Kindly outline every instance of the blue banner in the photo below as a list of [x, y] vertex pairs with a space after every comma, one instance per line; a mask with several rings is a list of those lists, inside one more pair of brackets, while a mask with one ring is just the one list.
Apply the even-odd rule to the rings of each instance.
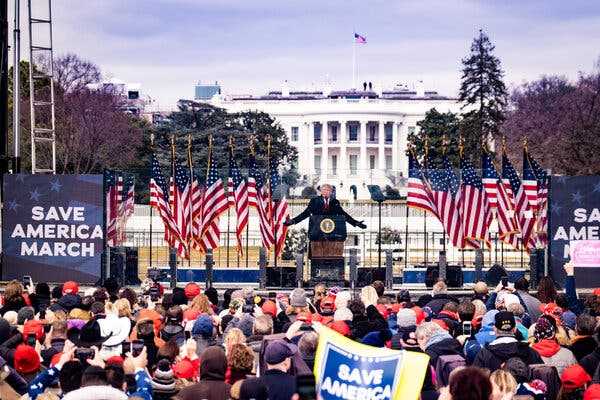
[[59, 282], [69, 280], [75, 280], [79, 282], [95, 282], [100, 276], [101, 255], [103, 250], [103, 184], [102, 175], [42, 175], [13, 174], [4, 176], [4, 199], [2, 233], [3, 265], [3, 279], [19, 279], [24, 275], [31, 275], [34, 281]]
[[[563, 268], [564, 263], [569, 260], [569, 242], [575, 240], [600, 240], [600, 176], [552, 176], [551, 185], [549, 215], [550, 263], [552, 276], [560, 285], [564, 285], [565, 274]], [[575, 273], [577, 288], [594, 288], [600, 286], [600, 268], [587, 267], [585, 268], [576, 268]]]

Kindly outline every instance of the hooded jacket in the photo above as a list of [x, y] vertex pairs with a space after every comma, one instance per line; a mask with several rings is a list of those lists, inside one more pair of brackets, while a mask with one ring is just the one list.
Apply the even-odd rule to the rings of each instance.
[[559, 375], [561, 375], [564, 369], [569, 366], [578, 363], [571, 351], [566, 348], [559, 345], [555, 339], [544, 339], [539, 342], [534, 344], [532, 348], [539, 353], [545, 365], [556, 366]]
[[453, 302], [458, 304], [458, 300], [454, 296], [446, 294], [435, 294], [432, 298], [425, 306], [430, 308], [432, 311], [434, 316], [437, 316], [442, 310], [446, 303]]
[[590, 354], [598, 347], [598, 343], [596, 341], [593, 336], [577, 336], [572, 340], [570, 348], [575, 358], [579, 361], [583, 359], [586, 356]]
[[464, 357], [461, 344], [457, 340], [452, 338], [447, 332], [443, 331], [441, 332], [437, 332], [428, 340], [425, 352], [430, 358], [430, 366], [436, 366], [439, 357], [445, 355], [459, 355]]
[[216, 346], [208, 347], [203, 353], [200, 368], [200, 382], [186, 387], [180, 391], [176, 398], [183, 400], [201, 399], [212, 400], [217, 400], [228, 399], [230, 396], [230, 390], [231, 386], [225, 382], [225, 375], [227, 366], [227, 362], [224, 350], [220, 347]]
[[484, 346], [479, 352], [475, 358], [472, 366], [487, 368], [492, 372], [501, 368], [502, 364], [507, 360], [514, 357], [518, 357], [528, 365], [542, 363], [542, 359], [537, 352], [530, 348], [528, 344], [523, 342], [519, 342], [514, 336], [501, 336], [492, 342]]

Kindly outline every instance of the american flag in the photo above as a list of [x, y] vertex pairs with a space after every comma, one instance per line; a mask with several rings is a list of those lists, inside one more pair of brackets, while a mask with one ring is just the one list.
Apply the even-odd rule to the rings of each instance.
[[519, 232], [519, 227], [514, 207], [514, 202], [502, 181], [494, 165], [492, 157], [487, 151], [482, 156], [482, 179], [489, 204], [495, 214], [498, 224], [499, 239], [503, 240], [507, 235]]
[[458, 179], [452, 170], [452, 166], [448, 158], [444, 156], [442, 169], [429, 169], [429, 181], [431, 189], [431, 193], [436, 212], [451, 242], [454, 247], [463, 248], [465, 244], [458, 207], [457, 208], [456, 196], [459, 186]]
[[269, 250], [274, 242], [271, 220], [269, 193], [267, 186], [265, 185], [263, 176], [258, 168], [255, 157], [251, 156], [249, 163], [248, 192], [249, 207], [255, 208], [259, 218], [259, 228], [261, 236], [261, 239], [264, 249]]
[[118, 231], [117, 235], [118, 239], [118, 243], [123, 243], [126, 238], [125, 231], [126, 233], [126, 225], [129, 218], [134, 213], [135, 199], [135, 179], [133, 175], [127, 173], [127, 175], [119, 177], [117, 181], [118, 199], [118, 222], [117, 227]]
[[548, 243], [547, 228], [548, 230], [548, 220], [547, 216], [548, 206], [548, 195], [549, 177], [547, 171], [543, 169], [537, 161], [531, 157], [528, 158], [535, 174], [537, 181], [537, 203], [536, 224], [534, 229], [535, 235], [535, 242], [530, 245], [536, 247], [545, 247]]
[[426, 184], [421, 166], [412, 151], [409, 154], [409, 173], [407, 199], [407, 206], [410, 207], [419, 208], [432, 213], [436, 216], [436, 208], [433, 202], [432, 196], [430, 191]]
[[225, 191], [225, 187], [221, 178], [219, 177], [217, 165], [214, 159], [212, 149], [209, 149], [209, 157], [206, 186], [202, 201], [202, 229], [200, 239], [201, 244], [204, 249], [218, 249], [220, 237], [219, 220], [221, 214], [228, 209], [229, 205]]
[[465, 238], [473, 240], [483, 240], [489, 248], [491, 244], [489, 238], [489, 229], [492, 218], [491, 210], [487, 200], [482, 180], [477, 174], [471, 162], [466, 157], [461, 157], [461, 162], [462, 182], [460, 187], [459, 202], [459, 206], [462, 222], [462, 227]]
[[188, 244], [191, 239], [191, 203], [190, 199], [191, 187], [189, 172], [186, 168], [176, 163], [175, 168], [175, 173], [172, 185], [172, 189], [171, 210], [175, 224], [176, 224], [182, 240], [177, 242], [175, 246], [178, 255], [183, 258], [189, 258], [189, 253]]
[[229, 163], [228, 194], [229, 204], [235, 208], [237, 217], [236, 224], [236, 234], [238, 250], [239, 254], [243, 254], [242, 234], [248, 223], [249, 206], [248, 191], [248, 187], [245, 180], [242, 176], [239, 169], [234, 160], [233, 157], [232, 151], [230, 151]]
[[165, 241], [172, 247], [177, 247], [182, 242], [179, 228], [176, 224], [170, 207], [168, 192], [169, 188], [162, 172], [156, 155], [153, 152], [151, 161], [150, 190], [150, 206], [155, 208], [158, 212], [164, 225], [165, 233]]
[[278, 163], [273, 158], [270, 163], [270, 194], [272, 215], [271, 219], [274, 239], [276, 239], [275, 248], [275, 257], [278, 257], [284, 245], [287, 233], [287, 227], [283, 224], [289, 216], [287, 201], [285, 195], [281, 190], [281, 178], [278, 171]]
[[119, 237], [118, 238], [119, 231], [118, 227], [119, 223], [119, 180], [120, 176], [116, 171], [105, 169], [104, 172], [105, 199], [106, 207], [106, 242], [108, 247], [113, 247], [118, 245]]
[[202, 227], [202, 200], [204, 188], [200, 183], [198, 177], [194, 174], [192, 178], [191, 195], [191, 233], [190, 244], [191, 248], [201, 252], [206, 250], [202, 246], [200, 239]]

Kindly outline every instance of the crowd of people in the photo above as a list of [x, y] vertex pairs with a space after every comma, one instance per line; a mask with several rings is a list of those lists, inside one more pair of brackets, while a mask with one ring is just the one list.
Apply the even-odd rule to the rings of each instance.
[[51, 288], [44, 282], [25, 288], [18, 280], [6, 284], [2, 298], [0, 325], [0, 399], [9, 400], [22, 398], [37, 399], [93, 400], [116, 399], [259, 399], [282, 400], [315, 398], [313, 369], [320, 331], [327, 328], [365, 345], [425, 353], [430, 357], [420, 396], [424, 400], [507, 400], [515, 398], [542, 400], [600, 400], [600, 335], [597, 328], [600, 315], [600, 290], [583, 300], [577, 296], [572, 265], [567, 263], [565, 292], [558, 293], [552, 280], [545, 276], [531, 295], [528, 281], [524, 277], [511, 284], [503, 279], [493, 291], [483, 281], [476, 284], [471, 295], [456, 299], [442, 281], [435, 283], [432, 293], [416, 298], [404, 289], [393, 295], [384, 293], [384, 283], [377, 281], [356, 293], [320, 284], [308, 291], [298, 288], [291, 291], [259, 296], [249, 289], [227, 290], [221, 295], [213, 288], [202, 289], [196, 282], [167, 292], [159, 283], [145, 281], [141, 293], [108, 279], [104, 286], [83, 290], [73, 281]]

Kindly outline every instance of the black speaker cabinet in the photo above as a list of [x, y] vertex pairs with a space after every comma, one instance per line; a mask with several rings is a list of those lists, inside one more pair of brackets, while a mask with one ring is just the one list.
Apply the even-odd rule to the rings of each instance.
[[334, 258], [332, 259], [315, 259], [311, 260], [311, 282], [318, 283], [322, 282], [331, 285], [344, 285], [344, 258]]
[[386, 277], [385, 274], [386, 270], [383, 266], [382, 268], [357, 268], [357, 278], [356, 287], [362, 287], [370, 285], [374, 282], [378, 280], [384, 282]]
[[[448, 265], [446, 272], [446, 283], [448, 287], [462, 288], [463, 284], [463, 277], [462, 268], [457, 265]], [[427, 267], [425, 277], [425, 281], [426, 287], [431, 288], [438, 281], [439, 277], [439, 266], [436, 265]]]
[[266, 286], [271, 287], [282, 287], [291, 288], [296, 287], [296, 267], [266, 267]]
[[502, 265], [498, 264], [494, 264], [485, 274], [485, 280], [488, 286], [492, 286], [493, 287], [497, 286], [500, 281], [502, 277], [509, 275], [506, 270]]
[[119, 285], [124, 285], [124, 272], [125, 258], [121, 247], [114, 247], [110, 249], [110, 272], [109, 276], [116, 279]]
[[125, 285], [140, 285], [141, 281], [138, 275], [138, 252], [137, 248], [125, 248]]

